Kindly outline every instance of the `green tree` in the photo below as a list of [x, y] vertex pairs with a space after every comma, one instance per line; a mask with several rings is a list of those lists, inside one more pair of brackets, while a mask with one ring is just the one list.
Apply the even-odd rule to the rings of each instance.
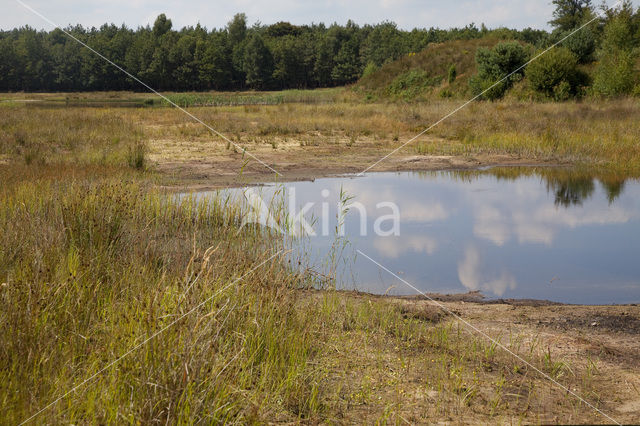
[[314, 78], [317, 85], [324, 87], [332, 85], [332, 81], [331, 72], [335, 64], [334, 62], [335, 54], [334, 50], [335, 40], [329, 33], [319, 34], [316, 44], [316, 52], [313, 71], [314, 73]]
[[557, 47], [544, 54], [527, 66], [526, 75], [533, 89], [550, 97], [560, 100], [564, 100], [569, 96], [577, 94], [580, 86], [586, 85], [586, 76], [578, 70], [578, 59], [572, 52], [563, 47]]
[[245, 48], [247, 43], [247, 16], [243, 13], [237, 13], [227, 25], [228, 43], [231, 50], [232, 70], [232, 78], [233, 84], [239, 88], [243, 87], [246, 81], [246, 77], [244, 69]]
[[481, 95], [482, 99], [494, 100], [502, 97], [507, 90], [517, 81], [521, 80], [524, 70], [520, 68], [528, 61], [529, 53], [519, 42], [504, 42], [497, 44], [493, 49], [483, 48], [479, 48], [476, 53], [477, 74], [471, 78], [469, 84], [474, 95]]
[[605, 27], [601, 48], [599, 62], [595, 72], [593, 89], [596, 94], [608, 97], [615, 97], [631, 93], [637, 80], [634, 70], [637, 55], [634, 49], [635, 40], [631, 16], [623, 6], [619, 12], [610, 18]]
[[555, 28], [561, 31], [569, 31], [579, 26], [581, 22], [583, 22], [585, 16], [591, 9], [591, 0], [553, 0], [552, 3], [555, 7], [553, 14], [553, 19], [549, 23]]
[[231, 58], [231, 50], [228, 45], [227, 32], [219, 32], [211, 35], [208, 40], [198, 40], [196, 51], [199, 78], [202, 89], [213, 89], [218, 90], [230, 88], [232, 84], [232, 80], [233, 66]]
[[165, 14], [160, 14], [156, 19], [153, 26], [153, 34], [155, 38], [159, 38], [170, 31], [172, 27], [172, 21], [167, 18]]
[[403, 43], [403, 36], [394, 23], [386, 22], [373, 26], [362, 43], [362, 63], [372, 63], [377, 66], [381, 66], [386, 62], [392, 61], [397, 59], [404, 54], [409, 53], [408, 44]]
[[197, 61], [196, 52], [197, 39], [193, 36], [186, 34], [182, 34], [175, 44], [170, 48], [168, 60], [171, 64], [173, 81], [174, 88], [181, 90], [194, 90], [198, 89], [199, 83], [199, 69]]
[[272, 76], [274, 69], [273, 58], [271, 53], [264, 42], [262, 38], [259, 34], [253, 34], [248, 40], [244, 53], [244, 71], [246, 75], [246, 84], [252, 88], [261, 90], [270, 88]]
[[337, 49], [334, 60], [334, 65], [331, 71], [331, 78], [334, 84], [341, 85], [351, 83], [355, 81], [360, 77], [362, 70], [362, 65], [360, 59], [360, 41], [358, 38], [358, 26], [350, 20], [345, 28], [333, 27], [330, 29], [333, 31], [336, 42], [333, 49]]
[[596, 38], [594, 33], [588, 26], [572, 34], [569, 32], [564, 32], [560, 34], [560, 38], [569, 37], [561, 44], [575, 54], [580, 63], [588, 63], [593, 61], [596, 48]]
[[22, 66], [20, 59], [15, 49], [14, 42], [10, 38], [6, 37], [0, 39], [0, 91], [5, 92], [19, 90], [21, 86], [19, 77]]
[[247, 18], [245, 13], [239, 13], [234, 15], [233, 19], [227, 24], [228, 39], [230, 44], [232, 48], [244, 41], [247, 35]]

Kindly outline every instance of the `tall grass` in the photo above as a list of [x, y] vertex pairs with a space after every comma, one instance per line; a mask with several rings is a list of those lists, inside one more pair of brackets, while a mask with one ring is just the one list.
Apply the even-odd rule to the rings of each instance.
[[16, 184], [2, 190], [0, 197], [0, 279], [3, 283], [0, 296], [0, 361], [4, 379], [0, 382], [0, 398], [3, 402], [3, 422], [17, 423], [80, 383], [140, 342], [191, 309], [196, 311], [57, 404], [41, 418], [68, 423], [174, 422], [217, 421], [263, 418], [265, 411], [285, 419], [310, 416], [318, 410], [317, 393], [307, 361], [312, 354], [311, 319], [294, 309], [295, 295], [285, 289], [295, 285], [296, 276], [276, 259], [240, 281], [234, 281], [279, 249], [277, 243], [250, 229], [238, 232], [238, 212], [218, 199], [175, 198], [144, 190], [139, 184], [110, 178], [96, 182], [89, 177], [61, 183], [44, 175], [27, 181], [6, 174], [11, 172], [3, 171], [3, 178]]

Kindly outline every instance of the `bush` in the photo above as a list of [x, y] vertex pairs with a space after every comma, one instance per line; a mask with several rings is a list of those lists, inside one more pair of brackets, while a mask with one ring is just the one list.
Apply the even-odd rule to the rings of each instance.
[[442, 98], [449, 98], [453, 97], [453, 94], [451, 90], [444, 88], [446, 89], [442, 89], [439, 93], [439, 96]]
[[455, 64], [452, 64], [449, 69], [448, 72], [448, 83], [451, 84], [454, 82], [457, 76], [457, 72]]
[[571, 85], [566, 81], [562, 81], [553, 88], [554, 99], [559, 102], [568, 100], [571, 96]]
[[499, 79], [496, 79], [487, 77], [483, 77], [478, 74], [472, 77], [468, 82], [474, 96], [479, 96], [478, 99], [489, 100], [495, 100], [503, 97], [507, 89], [507, 84], [503, 81], [496, 84]]
[[400, 97], [406, 99], [411, 99], [416, 97], [426, 90], [428, 88], [435, 86], [442, 81], [443, 76], [437, 76], [431, 77], [427, 72], [420, 70], [412, 70], [400, 75], [390, 84], [387, 90], [389, 94], [395, 97]]
[[145, 169], [147, 146], [142, 142], [138, 142], [129, 147], [127, 154], [127, 162], [130, 167], [139, 170]]
[[[516, 82], [521, 80], [523, 74], [523, 70], [517, 70], [526, 63], [529, 57], [529, 52], [519, 42], [504, 42], [496, 45], [493, 49], [479, 48], [476, 54], [476, 60], [478, 73], [470, 79], [469, 84], [474, 95], [479, 95], [483, 99], [494, 100], [502, 97], [507, 90]], [[512, 72], [509, 78], [503, 79]]]
[[593, 89], [595, 94], [608, 97], [615, 97], [631, 93], [634, 87], [635, 82], [634, 69], [634, 58], [631, 52], [624, 51], [606, 53], [599, 63], [595, 73]]
[[362, 78], [372, 74], [378, 70], [379, 68], [375, 63], [371, 62], [368, 62], [363, 71]]
[[549, 97], [556, 98], [565, 94], [574, 95], [578, 93], [579, 87], [586, 84], [587, 78], [585, 74], [580, 72], [577, 67], [578, 59], [569, 49], [560, 47], [562, 48], [555, 48], [544, 54], [527, 66], [526, 75], [533, 89]]
[[[593, 32], [589, 27], [585, 27], [571, 35], [561, 44], [573, 53], [578, 59], [578, 63], [588, 63], [594, 61], [594, 54], [596, 47], [596, 40]], [[560, 38], [568, 36], [571, 32], [561, 33]]]

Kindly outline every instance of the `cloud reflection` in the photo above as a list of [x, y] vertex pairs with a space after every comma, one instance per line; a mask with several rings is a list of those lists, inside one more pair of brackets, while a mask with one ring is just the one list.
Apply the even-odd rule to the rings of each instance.
[[487, 194], [469, 193], [469, 202], [472, 206], [473, 232], [476, 237], [489, 241], [500, 247], [515, 238], [519, 244], [531, 243], [551, 246], [556, 236], [562, 229], [586, 226], [624, 224], [634, 219], [636, 215], [632, 210], [620, 205], [611, 205], [602, 199], [590, 201], [588, 206], [571, 206], [564, 208], [551, 204], [545, 194], [533, 187], [526, 188], [537, 183], [517, 183], [510, 194]]
[[492, 279], [487, 279], [482, 276], [480, 254], [476, 248], [472, 246], [467, 246], [464, 257], [458, 264], [458, 276], [460, 281], [468, 290], [473, 291], [481, 290], [490, 292], [498, 296], [502, 296], [507, 289], [515, 290], [517, 283], [514, 277], [506, 271], [503, 271], [498, 278]]
[[437, 241], [434, 239], [424, 235], [420, 235], [418, 236], [390, 237], [379, 237], [375, 239], [373, 245], [379, 254], [387, 258], [395, 259], [407, 253], [424, 253], [431, 256], [437, 249]]

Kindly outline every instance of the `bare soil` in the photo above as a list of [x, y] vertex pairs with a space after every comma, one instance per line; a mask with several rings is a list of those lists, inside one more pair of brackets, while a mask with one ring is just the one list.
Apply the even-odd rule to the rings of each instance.
[[[167, 178], [162, 183], [167, 189], [197, 191], [272, 182], [313, 180], [318, 178], [360, 173], [393, 151], [393, 146], [400, 146], [402, 142], [394, 144], [385, 143], [383, 148], [375, 140], [359, 141], [357, 146], [349, 147], [345, 143], [320, 146], [303, 146], [299, 144], [278, 145], [275, 149], [268, 145], [258, 145], [246, 153], [227, 149], [220, 143], [205, 143], [198, 141], [152, 140], [151, 145], [150, 159], [155, 168]], [[509, 155], [450, 156], [446, 155], [418, 155], [399, 150], [373, 167], [368, 171], [426, 171], [456, 169], [466, 169], [502, 165], [538, 165], [550, 163]], [[267, 165], [278, 172], [278, 177]]]

